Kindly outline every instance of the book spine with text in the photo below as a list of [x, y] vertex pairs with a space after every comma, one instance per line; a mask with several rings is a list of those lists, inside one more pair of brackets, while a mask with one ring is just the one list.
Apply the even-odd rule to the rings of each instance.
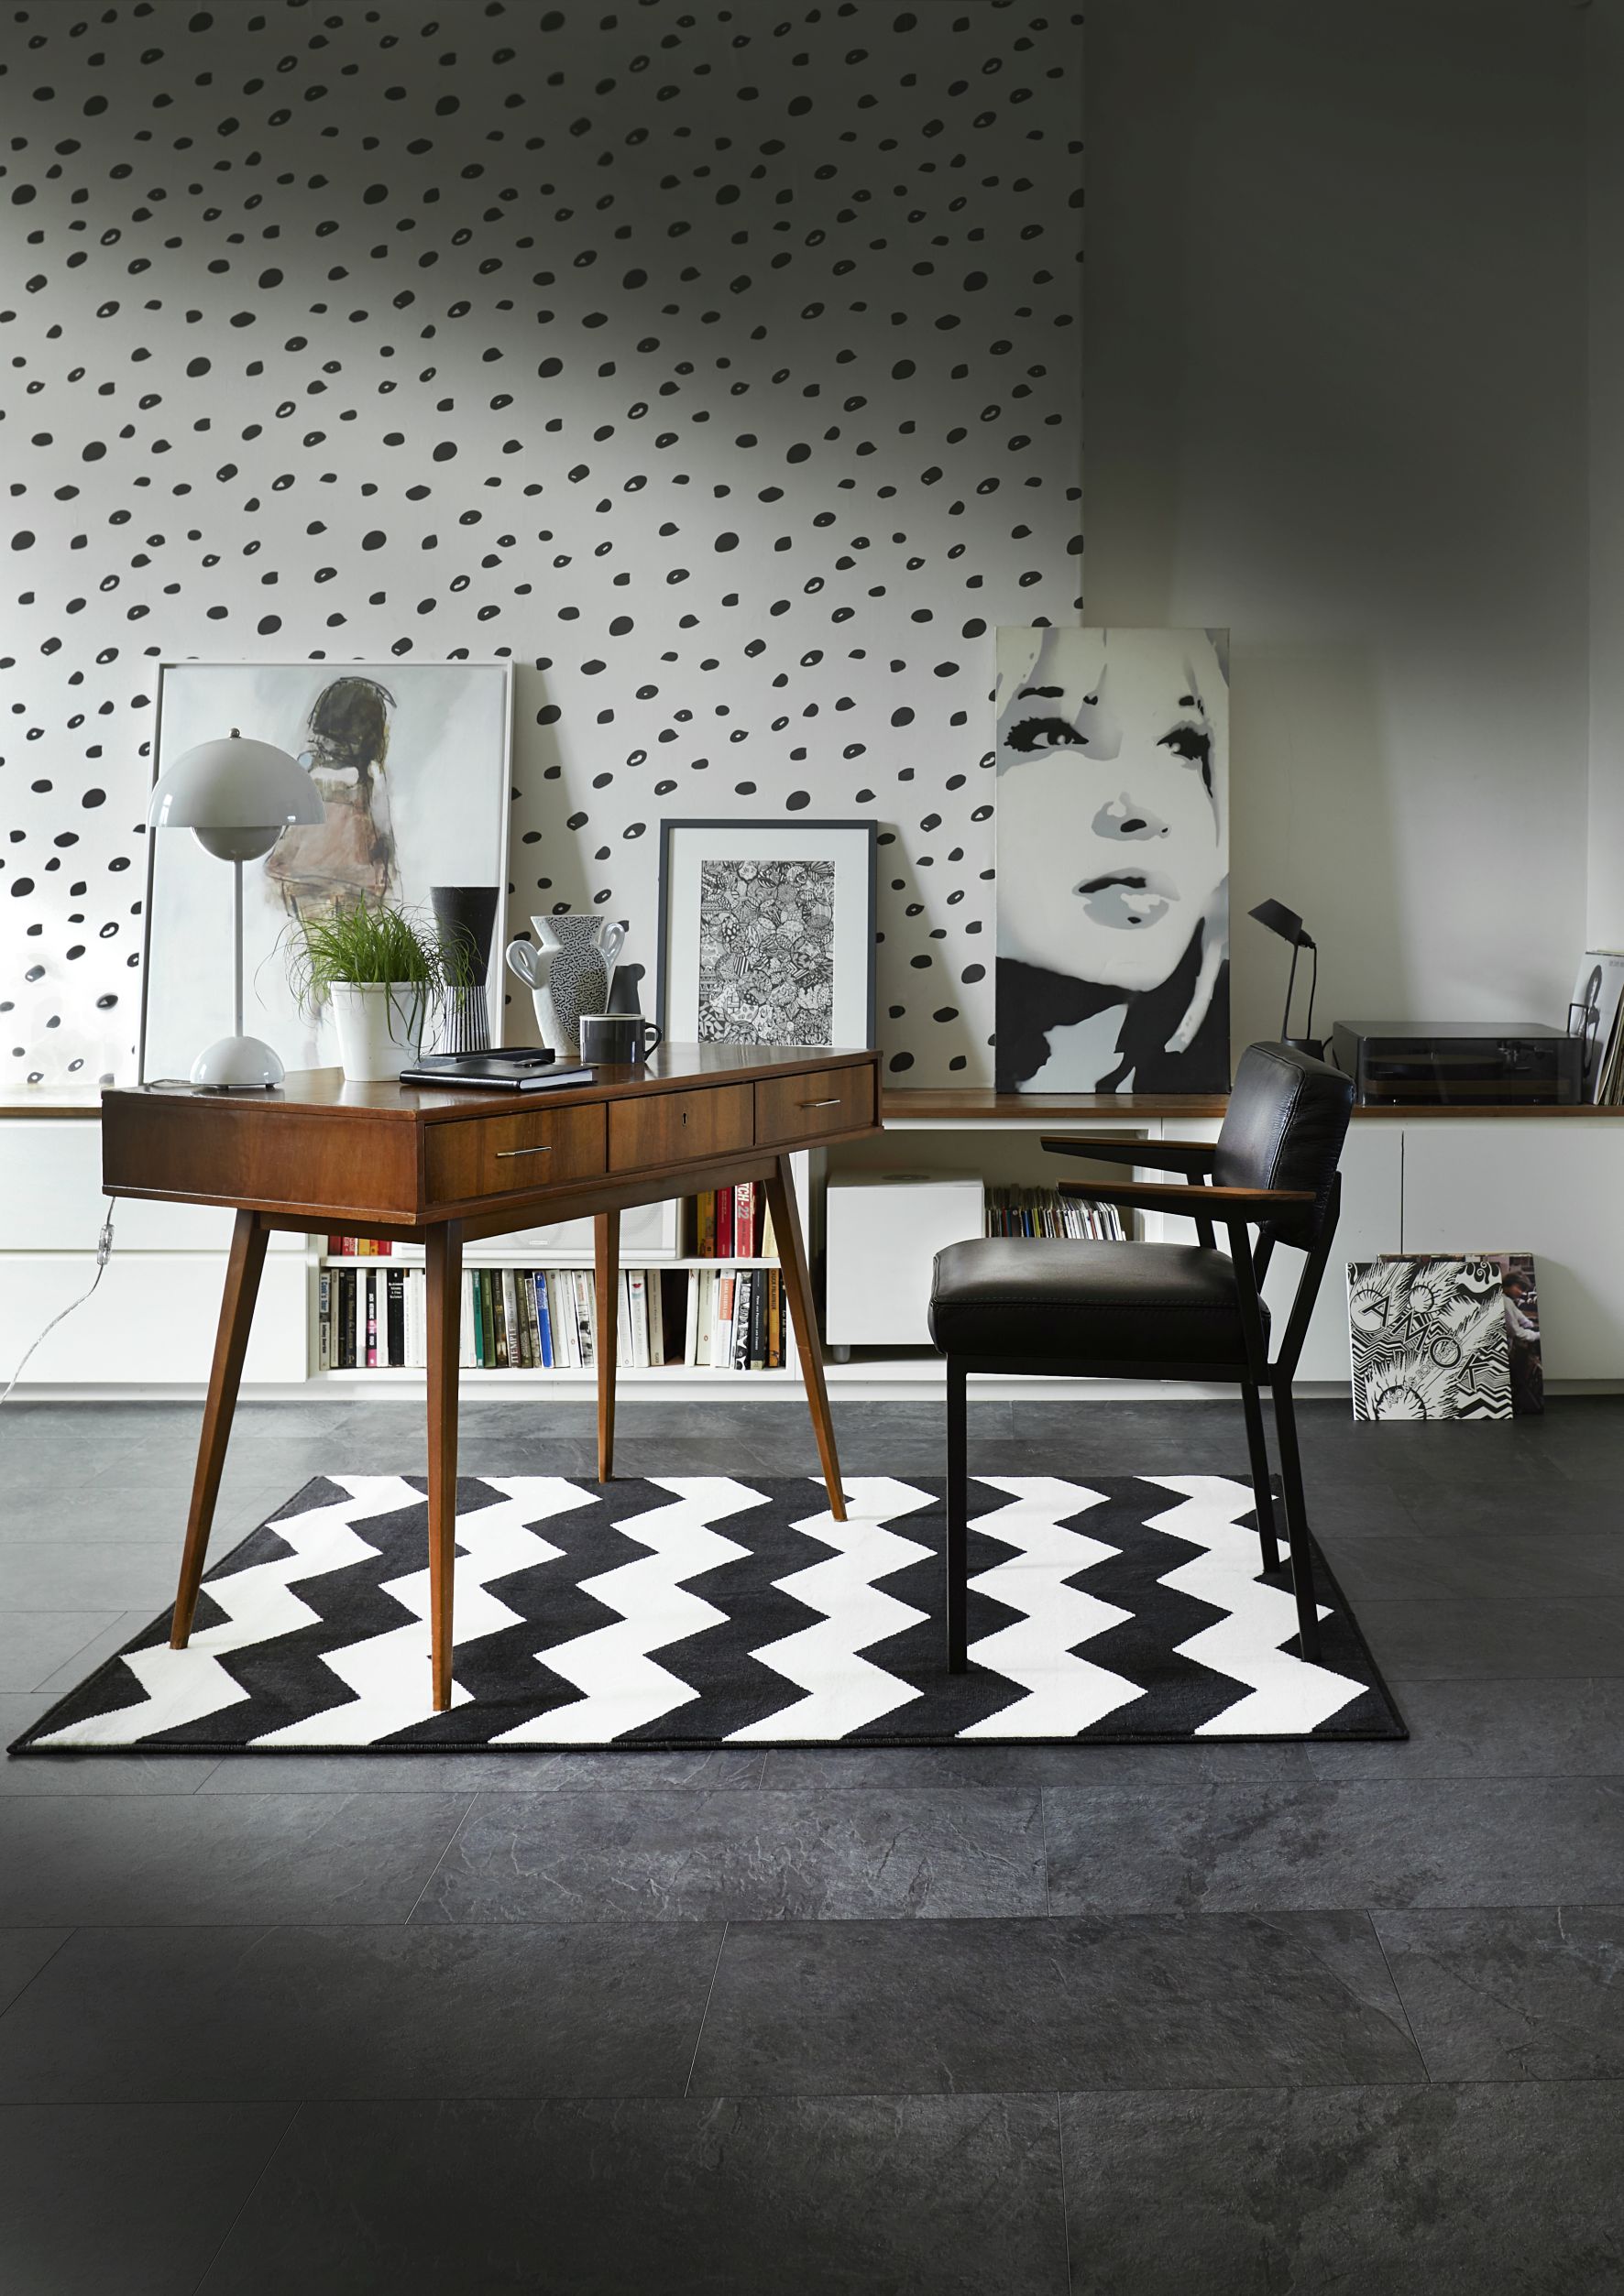
[[405, 1322], [405, 1273], [401, 1268], [391, 1268], [384, 1273], [387, 1290], [386, 1319], [387, 1323], [387, 1363], [391, 1368], [403, 1368], [407, 1361]]

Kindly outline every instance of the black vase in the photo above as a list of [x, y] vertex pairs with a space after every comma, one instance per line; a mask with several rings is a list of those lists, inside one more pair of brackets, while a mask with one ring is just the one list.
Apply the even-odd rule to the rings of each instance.
[[449, 1052], [474, 1052], [490, 1049], [488, 985], [499, 894], [496, 886], [441, 886], [429, 889], [447, 977], [441, 1031], [441, 1049]]
[[639, 986], [645, 970], [640, 964], [621, 962], [615, 968], [605, 1009], [609, 1014], [642, 1017]]

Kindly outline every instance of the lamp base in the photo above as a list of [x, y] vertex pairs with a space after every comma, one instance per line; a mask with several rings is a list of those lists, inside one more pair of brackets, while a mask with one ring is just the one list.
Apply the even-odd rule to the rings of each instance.
[[1282, 1040], [1287, 1046], [1316, 1060], [1325, 1061], [1325, 1051], [1324, 1041], [1305, 1037], [1294, 1038], [1287, 1037]]
[[249, 1036], [227, 1036], [217, 1041], [195, 1058], [189, 1080], [195, 1086], [218, 1090], [260, 1090], [279, 1088], [284, 1082], [285, 1071], [280, 1056], [267, 1043]]

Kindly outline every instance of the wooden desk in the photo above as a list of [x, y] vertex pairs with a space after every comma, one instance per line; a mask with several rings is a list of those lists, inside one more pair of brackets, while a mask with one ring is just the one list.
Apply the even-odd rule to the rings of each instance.
[[108, 1193], [230, 1206], [236, 1211], [170, 1641], [181, 1648], [189, 1639], [269, 1232], [330, 1230], [425, 1246], [427, 1299], [428, 1495], [433, 1707], [451, 1702], [459, 1334], [464, 1242], [542, 1222], [593, 1214], [596, 1225], [599, 1478], [612, 1477], [620, 1216], [622, 1208], [749, 1180], [764, 1184], [832, 1513], [844, 1520], [844, 1503], [789, 1158], [795, 1149], [859, 1137], [878, 1129], [878, 1055], [872, 1052], [713, 1045], [661, 1048], [643, 1067], [599, 1067], [581, 1088], [522, 1095], [346, 1083], [337, 1069], [291, 1074], [278, 1093], [226, 1096], [154, 1088], [108, 1091], [102, 1099], [104, 1185]]

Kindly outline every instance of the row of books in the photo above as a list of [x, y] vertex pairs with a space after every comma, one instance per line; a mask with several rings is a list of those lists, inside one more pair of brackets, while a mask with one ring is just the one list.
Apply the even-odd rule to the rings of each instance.
[[730, 1259], [774, 1258], [778, 1255], [763, 1187], [754, 1183], [741, 1183], [719, 1189], [701, 1192], [693, 1201], [694, 1255], [705, 1258]]
[[[778, 1253], [763, 1188], [753, 1183], [742, 1183], [720, 1189], [703, 1192], [684, 1206], [683, 1229], [691, 1237], [693, 1256], [718, 1260], [777, 1259]], [[327, 1255], [330, 1260], [392, 1257], [391, 1242], [334, 1232], [327, 1237]]]
[[[684, 1365], [742, 1372], [783, 1368], [788, 1334], [779, 1271], [656, 1268], [620, 1271], [615, 1351], [619, 1366], [633, 1370]], [[465, 1367], [508, 1370], [592, 1369], [598, 1364], [598, 1320], [595, 1274], [590, 1269], [466, 1269], [463, 1278], [460, 1361]], [[324, 1267], [319, 1290], [319, 1362], [323, 1371], [426, 1367], [425, 1272], [420, 1267], [370, 1268]]]
[[989, 1186], [985, 1192], [985, 1232], [990, 1236], [1020, 1236], [1085, 1240], [1121, 1241], [1125, 1234], [1116, 1207], [1061, 1194], [1055, 1188]]

